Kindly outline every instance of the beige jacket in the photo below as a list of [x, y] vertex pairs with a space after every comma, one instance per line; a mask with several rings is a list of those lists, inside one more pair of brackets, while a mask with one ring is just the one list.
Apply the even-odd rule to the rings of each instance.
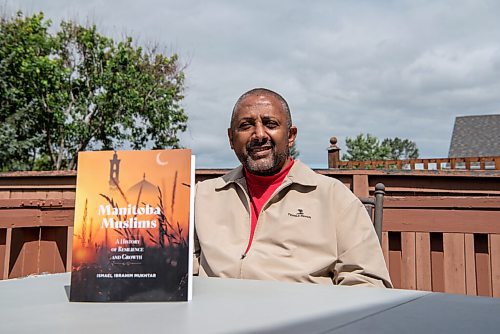
[[197, 185], [195, 205], [195, 272], [202, 276], [291, 281], [346, 285], [360, 284], [370, 286], [391, 287], [390, 279], [372, 223], [364, 207], [354, 194], [339, 181], [316, 173], [299, 161], [296, 161], [284, 181], [264, 206], [258, 219], [252, 244], [246, 256], [242, 257], [248, 243], [250, 232], [250, 205], [245, 179], [240, 166], [222, 177], [201, 182]]

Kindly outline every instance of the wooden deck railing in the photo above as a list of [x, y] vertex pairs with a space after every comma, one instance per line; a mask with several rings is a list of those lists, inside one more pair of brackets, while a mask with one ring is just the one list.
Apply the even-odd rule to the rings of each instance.
[[382, 247], [391, 278], [396, 288], [424, 290], [475, 295], [500, 297], [500, 171], [446, 171], [352, 170], [328, 169], [317, 172], [339, 179], [361, 197], [372, 195], [376, 184], [380, 182], [385, 184], [384, 215], [382, 239]]
[[337, 145], [337, 139], [333, 136], [330, 140], [330, 146], [328, 149], [328, 168], [343, 169], [372, 169], [405, 170], [454, 170], [458, 171], [462, 170], [500, 170], [500, 156], [482, 157], [466, 157], [444, 158], [415, 159], [395, 160], [380, 160], [358, 161], [348, 161], [340, 160], [340, 149]]
[[337, 166], [331, 168], [350, 169], [387, 169], [410, 170], [500, 170], [500, 157], [466, 157], [464, 158], [415, 159], [401, 160], [384, 160], [362, 161], [338, 161]]
[[[384, 217], [382, 247], [392, 280], [397, 288], [427, 290], [500, 297], [500, 171], [412, 170], [358, 170], [326, 169], [317, 172], [340, 180], [359, 197], [373, 196], [376, 183], [385, 183]], [[75, 172], [26, 172], [22, 173], [0, 173], [0, 280], [46, 272], [53, 273], [71, 269], [71, 248], [76, 177]], [[228, 170], [197, 170], [196, 181], [222, 176]]]

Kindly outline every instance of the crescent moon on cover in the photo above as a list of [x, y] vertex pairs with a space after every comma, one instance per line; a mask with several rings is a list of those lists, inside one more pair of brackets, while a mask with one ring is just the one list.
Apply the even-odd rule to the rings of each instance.
[[156, 163], [161, 166], [166, 166], [168, 163], [168, 161], [163, 162], [160, 158], [161, 152], [159, 152], [156, 156]]

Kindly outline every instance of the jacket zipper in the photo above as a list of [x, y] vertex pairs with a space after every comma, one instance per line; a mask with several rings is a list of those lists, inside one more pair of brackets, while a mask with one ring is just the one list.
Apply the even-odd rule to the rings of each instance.
[[[235, 182], [240, 188], [244, 194], [247, 202], [247, 209], [249, 221], [249, 225], [248, 223], [247, 226], [251, 226], [251, 209], [250, 205], [251, 205], [249, 197], [243, 186], [240, 184], [241, 183]], [[247, 253], [243, 252], [240, 259], [240, 267], [239, 276], [240, 280], [242, 277], [243, 279], [242, 274], [243, 261], [246, 256], [246, 254]], [[250, 228], [249, 230], [249, 235], [250, 233]]]
[[[288, 179], [285, 179], [285, 182], [277, 188], [274, 194], [274, 196], [271, 196], [266, 202], [262, 208], [261, 213], [268, 207], [268, 205], [274, 197], [278, 195], [281, 191], [287, 187], [292, 184], [292, 182], [288, 182]], [[247, 201], [247, 205], [249, 212], [249, 222], [250, 224], [247, 226], [251, 226], [251, 214], [252, 214], [251, 207], [251, 202], [249, 197], [243, 186], [238, 183], [238, 184], [244, 193]], [[258, 223], [259, 219], [257, 219], [257, 220], [253, 237], [254, 240], [255, 239], [257, 228], [259, 225]], [[240, 260], [242, 260], [246, 258], [248, 252], [244, 252], [241, 256]], [[242, 261], [241, 261], [240, 270], [240, 278], [242, 278]], [[251, 244], [250, 247], [247, 246], [249, 252], [252, 245]], [[249, 231], [249, 239], [250, 237], [250, 232], [252, 231]], [[260, 214], [259, 217], [260, 219]]]

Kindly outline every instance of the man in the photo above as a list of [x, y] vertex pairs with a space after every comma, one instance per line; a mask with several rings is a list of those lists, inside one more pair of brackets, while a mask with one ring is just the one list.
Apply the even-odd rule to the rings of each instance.
[[294, 161], [288, 153], [297, 135], [297, 128], [293, 126], [287, 102], [278, 94], [267, 89], [258, 88], [247, 92], [240, 97], [234, 106], [228, 133], [229, 143], [242, 165], [222, 177], [201, 182], [197, 186], [195, 206], [195, 272], [202, 276], [207, 276], [309, 282], [344, 285], [391, 286], [390, 280], [374, 228], [365, 208], [355, 196], [338, 180], [319, 175], [299, 161]]

